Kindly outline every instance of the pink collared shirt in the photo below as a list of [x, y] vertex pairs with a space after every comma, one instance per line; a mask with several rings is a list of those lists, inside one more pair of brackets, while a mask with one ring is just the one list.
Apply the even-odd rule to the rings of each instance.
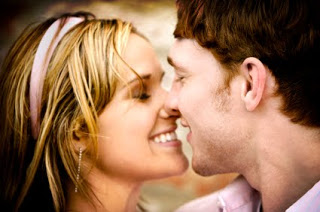
[[259, 192], [255, 190], [251, 187], [243, 176], [239, 176], [230, 184], [225, 188], [220, 191], [214, 193], [200, 198], [192, 201], [184, 205], [176, 210], [176, 212], [231, 212], [229, 211], [236, 212], [259, 212], [261, 204], [261, 200]]
[[[215, 212], [259, 212], [261, 207], [261, 198], [259, 192], [255, 190], [251, 187], [243, 176], [240, 176], [225, 188], [220, 191], [214, 193], [197, 199], [190, 202], [177, 209], [176, 212], [208, 212], [206, 211]], [[320, 181], [295, 203], [285, 211], [288, 212], [320, 212]]]
[[320, 181], [314, 185], [309, 191], [291, 206], [285, 211], [287, 212], [311, 212], [320, 212]]

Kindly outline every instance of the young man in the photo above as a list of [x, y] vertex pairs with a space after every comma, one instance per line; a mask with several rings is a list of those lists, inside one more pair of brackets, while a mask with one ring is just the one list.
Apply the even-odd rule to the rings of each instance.
[[320, 51], [320, 6], [318, 2], [310, 0], [227, 0], [177, 0], [178, 14], [178, 21], [174, 34], [177, 39], [171, 49], [168, 58], [169, 63], [174, 67], [176, 76], [166, 103], [166, 110], [172, 114], [181, 114], [181, 124], [190, 129], [187, 139], [193, 150], [192, 166], [195, 171], [201, 175], [205, 176], [223, 173], [236, 172], [240, 173], [240, 177], [223, 190], [194, 201], [182, 207], [178, 211], [263, 211], [267, 212], [294, 211], [320, 211], [320, 100], [318, 96], [320, 91], [320, 69], [318, 64]]

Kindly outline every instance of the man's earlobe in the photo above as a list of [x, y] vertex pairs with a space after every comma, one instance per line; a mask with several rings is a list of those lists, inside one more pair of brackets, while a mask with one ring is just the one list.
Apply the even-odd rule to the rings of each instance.
[[241, 97], [244, 102], [245, 106], [248, 111], [252, 111], [256, 109], [260, 103], [262, 99], [265, 87], [266, 81], [266, 68], [262, 62], [258, 59], [253, 57], [249, 57], [244, 60], [240, 67], [240, 71], [242, 75], [243, 75], [245, 80], [243, 82], [241, 89]]

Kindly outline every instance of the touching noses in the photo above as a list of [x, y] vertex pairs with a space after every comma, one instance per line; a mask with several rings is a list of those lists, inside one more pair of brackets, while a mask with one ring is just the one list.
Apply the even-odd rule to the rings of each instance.
[[178, 99], [174, 88], [172, 86], [172, 88], [169, 93], [168, 91], [166, 97], [164, 104], [164, 111], [171, 117], [175, 117], [179, 118], [181, 114], [178, 108]]
[[162, 102], [162, 106], [159, 113], [160, 117], [164, 119], [172, 118], [176, 119], [180, 118], [180, 113], [178, 109], [177, 108], [177, 104], [173, 102], [177, 101], [173, 99], [171, 95], [171, 92], [169, 92], [162, 88], [161, 96], [163, 97]]

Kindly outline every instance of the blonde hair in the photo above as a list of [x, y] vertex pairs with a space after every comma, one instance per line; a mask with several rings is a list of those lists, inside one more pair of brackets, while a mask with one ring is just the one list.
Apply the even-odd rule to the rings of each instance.
[[[83, 16], [86, 20], [71, 29], [62, 39], [55, 50], [50, 61], [43, 87], [40, 115], [40, 131], [37, 140], [32, 139], [30, 120], [29, 97], [29, 86], [30, 74], [36, 50], [42, 37], [46, 30], [56, 19], [50, 19], [35, 27], [28, 27], [18, 39], [9, 52], [4, 62], [0, 75], [0, 85], [1, 119], [0, 134], [2, 138], [0, 145], [0, 167], [3, 180], [1, 201], [5, 201], [6, 206], [18, 211], [35, 181], [35, 175], [46, 179], [49, 185], [55, 211], [61, 211], [65, 209], [66, 193], [66, 182], [71, 180], [76, 185], [78, 154], [73, 142], [78, 132], [86, 135], [91, 139], [85, 151], [93, 158], [97, 157], [97, 135], [99, 131], [97, 124], [98, 116], [110, 101], [114, 95], [118, 82], [122, 75], [123, 65], [126, 65], [122, 57], [125, 48], [130, 34], [136, 32], [132, 25], [117, 19], [109, 20], [99, 20], [87, 13], [77, 13], [72, 16]], [[89, 199], [89, 189], [86, 181], [79, 181], [77, 190]], [[61, 18], [65, 18], [72, 15], [66, 14]]]

